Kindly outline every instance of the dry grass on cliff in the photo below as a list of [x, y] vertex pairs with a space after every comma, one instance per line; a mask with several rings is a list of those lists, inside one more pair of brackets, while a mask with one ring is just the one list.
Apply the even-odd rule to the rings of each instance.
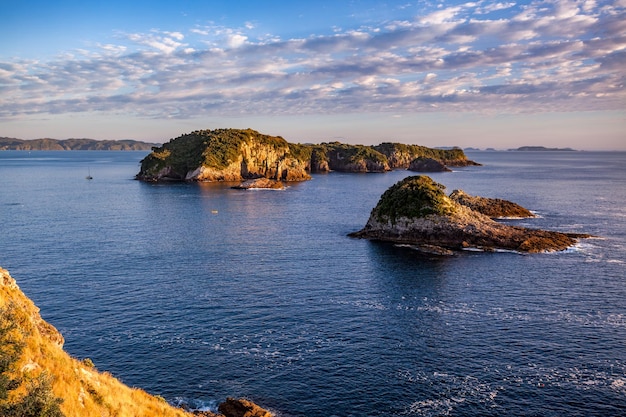
[[[106, 372], [98, 372], [89, 361], [80, 361], [69, 356], [58, 343], [63, 339], [52, 327], [41, 319], [38, 308], [22, 293], [6, 270], [0, 268], [0, 308], [3, 325], [11, 326], [12, 330], [3, 334], [19, 346], [19, 354], [9, 368], [3, 375], [20, 382], [18, 387], [11, 387], [5, 400], [0, 399], [0, 406], [18, 402], [28, 393], [28, 382], [42, 380], [41, 376], [46, 375], [51, 378], [51, 388], [53, 396], [62, 399], [59, 409], [67, 417], [90, 417], [94, 416], [113, 417], [139, 417], [143, 416], [186, 417], [190, 415], [182, 410], [171, 406], [162, 399], [152, 396], [140, 389], [128, 387]], [[0, 355], [7, 357], [5, 348], [10, 344], [5, 343]]]

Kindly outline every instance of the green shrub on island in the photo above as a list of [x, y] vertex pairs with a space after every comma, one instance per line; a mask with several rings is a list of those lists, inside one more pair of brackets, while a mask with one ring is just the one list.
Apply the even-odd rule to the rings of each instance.
[[311, 145], [288, 143], [289, 151], [290, 155], [296, 159], [302, 161], [309, 161], [311, 160], [314, 149]]
[[387, 157], [370, 146], [344, 144], [337, 142], [330, 143], [321, 144], [326, 148], [326, 153], [335, 156], [335, 158], [342, 161], [347, 164], [353, 164], [364, 160], [368, 160], [379, 163], [387, 163]]
[[384, 192], [372, 213], [381, 222], [391, 221], [393, 224], [399, 217], [413, 218], [424, 217], [432, 214], [441, 215], [448, 215], [455, 212], [455, 206], [444, 192], [445, 186], [434, 181], [429, 176], [410, 176], [397, 183]]
[[389, 159], [389, 163], [392, 168], [407, 168], [412, 161], [420, 157], [434, 159], [448, 165], [474, 165], [475, 163], [468, 161], [462, 149], [458, 148], [446, 149], [439, 149], [431, 148], [419, 145], [410, 145], [386, 142], [379, 145], [373, 146], [374, 149], [383, 154]]

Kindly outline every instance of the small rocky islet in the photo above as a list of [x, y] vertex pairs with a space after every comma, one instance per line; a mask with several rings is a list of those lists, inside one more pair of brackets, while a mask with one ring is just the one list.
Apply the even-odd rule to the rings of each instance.
[[525, 253], [552, 252], [564, 250], [576, 244], [579, 239], [592, 237], [586, 234], [556, 232], [510, 225], [497, 222], [493, 218], [535, 217], [530, 211], [514, 203], [505, 200], [471, 196], [460, 190], [456, 190], [449, 196], [444, 193], [445, 187], [426, 176], [408, 176], [385, 191], [372, 211], [364, 228], [348, 236], [407, 245], [421, 252], [440, 255], [452, 255], [454, 251], [474, 249], [486, 251], [504, 250]]

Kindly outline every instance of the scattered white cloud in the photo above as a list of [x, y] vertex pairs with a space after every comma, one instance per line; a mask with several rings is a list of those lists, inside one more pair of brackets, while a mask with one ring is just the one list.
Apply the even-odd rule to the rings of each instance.
[[455, 7], [451, 7], [431, 13], [421, 18], [420, 21], [422, 24], [426, 24], [435, 25], [450, 21], [454, 19], [463, 8], [457, 6]]
[[190, 118], [202, 115], [279, 114], [336, 114], [342, 112], [385, 112], [403, 114], [425, 111], [475, 111], [501, 112], [611, 110], [623, 109], [626, 98], [624, 71], [626, 67], [626, 1], [562, 0], [539, 0], [522, 5], [512, 2], [478, 2], [440, 8], [433, 12], [409, 19], [350, 29], [341, 29], [300, 39], [283, 39], [273, 34], [255, 34], [255, 24], [247, 22], [240, 29], [215, 25], [199, 26], [183, 31], [127, 34], [119, 44], [101, 44], [89, 50], [73, 51], [50, 61], [18, 60], [0, 63], [0, 118], [91, 111], [133, 114], [152, 118]]
[[487, 4], [483, 7], [480, 7], [476, 9], [476, 14], [485, 14], [497, 11], [508, 9], [515, 6], [517, 4], [513, 2], [509, 2], [505, 3], [499, 2], [500, 3], [495, 3]]
[[136, 44], [148, 46], [157, 51], [166, 54], [171, 54], [179, 48], [185, 45], [179, 41], [183, 39], [181, 34], [177, 32], [174, 33], [168, 32], [162, 33], [152, 33], [146, 34], [136, 33], [128, 35], [128, 39]]
[[233, 48], [237, 48], [245, 44], [245, 43], [248, 38], [247, 36], [240, 34], [230, 34], [226, 36], [226, 43], [228, 47]]

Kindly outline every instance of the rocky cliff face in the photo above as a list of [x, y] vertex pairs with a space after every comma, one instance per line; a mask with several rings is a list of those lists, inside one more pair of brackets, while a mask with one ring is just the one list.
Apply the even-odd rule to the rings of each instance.
[[422, 248], [427, 252], [446, 253], [450, 250], [459, 250], [467, 248], [477, 248], [488, 251], [502, 249], [523, 252], [538, 252], [563, 250], [575, 244], [578, 238], [590, 236], [581, 234], [570, 234], [511, 226], [496, 222], [487, 216], [458, 203], [444, 194], [445, 187], [424, 176], [406, 178], [393, 186], [384, 193], [377, 205], [372, 211], [367, 223], [362, 230], [351, 234], [354, 237], [413, 245], [418, 249]]
[[[0, 268], [0, 415], [4, 417], [42, 416], [51, 417], [91, 417], [95, 416], [110, 417], [190, 417], [194, 414], [172, 406], [160, 397], [155, 397], [137, 388], [130, 388], [106, 372], [99, 372], [89, 359], [79, 360], [71, 357], [62, 349], [63, 337], [53, 326], [42, 319], [36, 306], [20, 289], [15, 281], [6, 270]], [[253, 410], [255, 414], [245, 414], [251, 416], [270, 417], [270, 413], [246, 400], [228, 400], [230, 406], [219, 411], [226, 417], [240, 417], [244, 414], [236, 414], [238, 410]]]
[[221, 129], [212, 131], [198, 131], [173, 139], [159, 148], [154, 148], [152, 153], [142, 160], [141, 170], [136, 179], [147, 181], [173, 180], [178, 181], [237, 181], [261, 177], [284, 181], [300, 181], [310, 179], [308, 172], [310, 160], [310, 152], [303, 151], [301, 147], [287, 143], [283, 138], [264, 135], [252, 130]]

